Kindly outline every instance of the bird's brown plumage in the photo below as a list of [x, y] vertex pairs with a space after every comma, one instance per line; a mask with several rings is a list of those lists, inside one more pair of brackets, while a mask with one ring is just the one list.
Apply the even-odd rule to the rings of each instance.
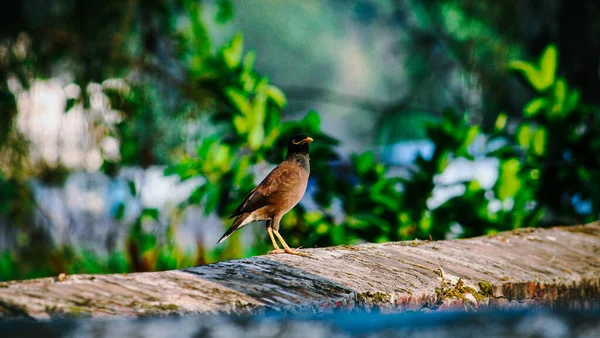
[[[275, 248], [279, 250], [272, 236], [271, 231], [282, 240], [278, 232], [280, 219], [301, 200], [306, 189], [310, 171], [308, 151], [308, 145], [313, 139], [304, 135], [299, 135], [290, 140], [286, 159], [275, 168], [247, 195], [238, 208], [232, 212], [229, 218], [236, 218], [232, 225], [221, 238], [218, 243], [222, 242], [226, 239], [235, 231], [252, 222], [259, 221], [267, 221], [267, 227]], [[291, 249], [282, 241], [286, 250], [291, 253]]]
[[279, 211], [285, 213], [287, 212], [300, 201], [305, 191], [308, 180], [309, 172], [300, 168], [296, 162], [292, 161], [284, 161], [279, 165], [273, 169], [263, 181], [249, 193], [238, 208], [232, 212], [229, 218], [237, 217], [245, 213], [250, 213], [254, 211], [259, 211], [267, 217], [272, 216]]

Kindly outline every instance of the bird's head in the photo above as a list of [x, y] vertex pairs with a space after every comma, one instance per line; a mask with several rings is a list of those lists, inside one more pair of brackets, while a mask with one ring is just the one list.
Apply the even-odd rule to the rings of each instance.
[[313, 140], [312, 138], [308, 136], [303, 134], [298, 134], [300, 135], [293, 136], [290, 140], [288, 146], [288, 156], [291, 154], [299, 153], [301, 154], [308, 153], [309, 147], [309, 142], [310, 144]]

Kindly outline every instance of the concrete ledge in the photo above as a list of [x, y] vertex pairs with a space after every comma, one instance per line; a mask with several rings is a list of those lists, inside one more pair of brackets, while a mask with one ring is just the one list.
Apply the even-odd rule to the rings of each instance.
[[52, 278], [0, 283], [0, 317], [30, 317], [38, 319], [69, 316], [90, 316], [97, 317], [211, 313], [247, 314], [273, 310], [288, 313], [306, 312], [315, 313], [330, 312], [334, 309], [398, 312], [407, 310], [428, 311], [448, 309], [467, 309], [540, 307], [576, 309], [600, 309], [600, 222], [583, 226], [559, 227], [547, 229], [524, 229], [471, 239], [432, 242], [416, 241], [312, 249], [304, 250], [312, 256], [269, 255], [225, 262], [175, 271], [113, 275], [72, 275], [62, 281]]

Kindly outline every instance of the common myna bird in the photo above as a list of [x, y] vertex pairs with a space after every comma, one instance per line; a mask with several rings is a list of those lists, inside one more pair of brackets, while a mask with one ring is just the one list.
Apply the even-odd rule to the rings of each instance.
[[[231, 226], [216, 244], [223, 242], [235, 231], [252, 222], [261, 221], [266, 221], [266, 227], [274, 248], [270, 253], [286, 253], [305, 256], [305, 254], [290, 248], [279, 233], [280, 219], [301, 200], [305, 192], [310, 172], [309, 152], [309, 144], [313, 139], [305, 135], [295, 135], [289, 142], [286, 158], [266, 176], [267, 177], [247, 195], [238, 208], [231, 213], [228, 219], [236, 218]], [[273, 234], [277, 237], [283, 246], [283, 250], [279, 248]]]

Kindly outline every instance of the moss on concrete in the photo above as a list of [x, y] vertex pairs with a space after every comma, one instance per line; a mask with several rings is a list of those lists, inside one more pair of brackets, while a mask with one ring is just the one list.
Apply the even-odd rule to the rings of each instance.
[[383, 305], [387, 305], [391, 303], [392, 297], [390, 294], [381, 292], [366, 292], [362, 293], [357, 293], [355, 299], [357, 305], [361, 307], [366, 309], [375, 308], [381, 307]]
[[493, 288], [492, 284], [486, 281], [480, 281], [478, 284], [480, 289], [480, 293], [488, 297], [492, 297], [493, 295]]
[[[483, 304], [488, 302], [490, 296], [481, 292], [479, 292], [473, 288], [469, 286], [465, 286], [463, 281], [459, 280], [455, 286], [449, 285], [445, 285], [444, 288], [440, 287], [436, 288], [435, 291], [437, 296], [436, 303], [437, 305], [441, 305], [445, 300], [450, 299], [455, 299], [460, 301], [465, 304], [472, 303], [474, 298], [477, 303]], [[466, 295], [474, 296], [472, 298]]]
[[46, 306], [45, 311], [50, 317], [55, 318], [81, 317], [91, 317], [91, 313], [83, 307], [77, 306], [60, 307], [54, 306]]

